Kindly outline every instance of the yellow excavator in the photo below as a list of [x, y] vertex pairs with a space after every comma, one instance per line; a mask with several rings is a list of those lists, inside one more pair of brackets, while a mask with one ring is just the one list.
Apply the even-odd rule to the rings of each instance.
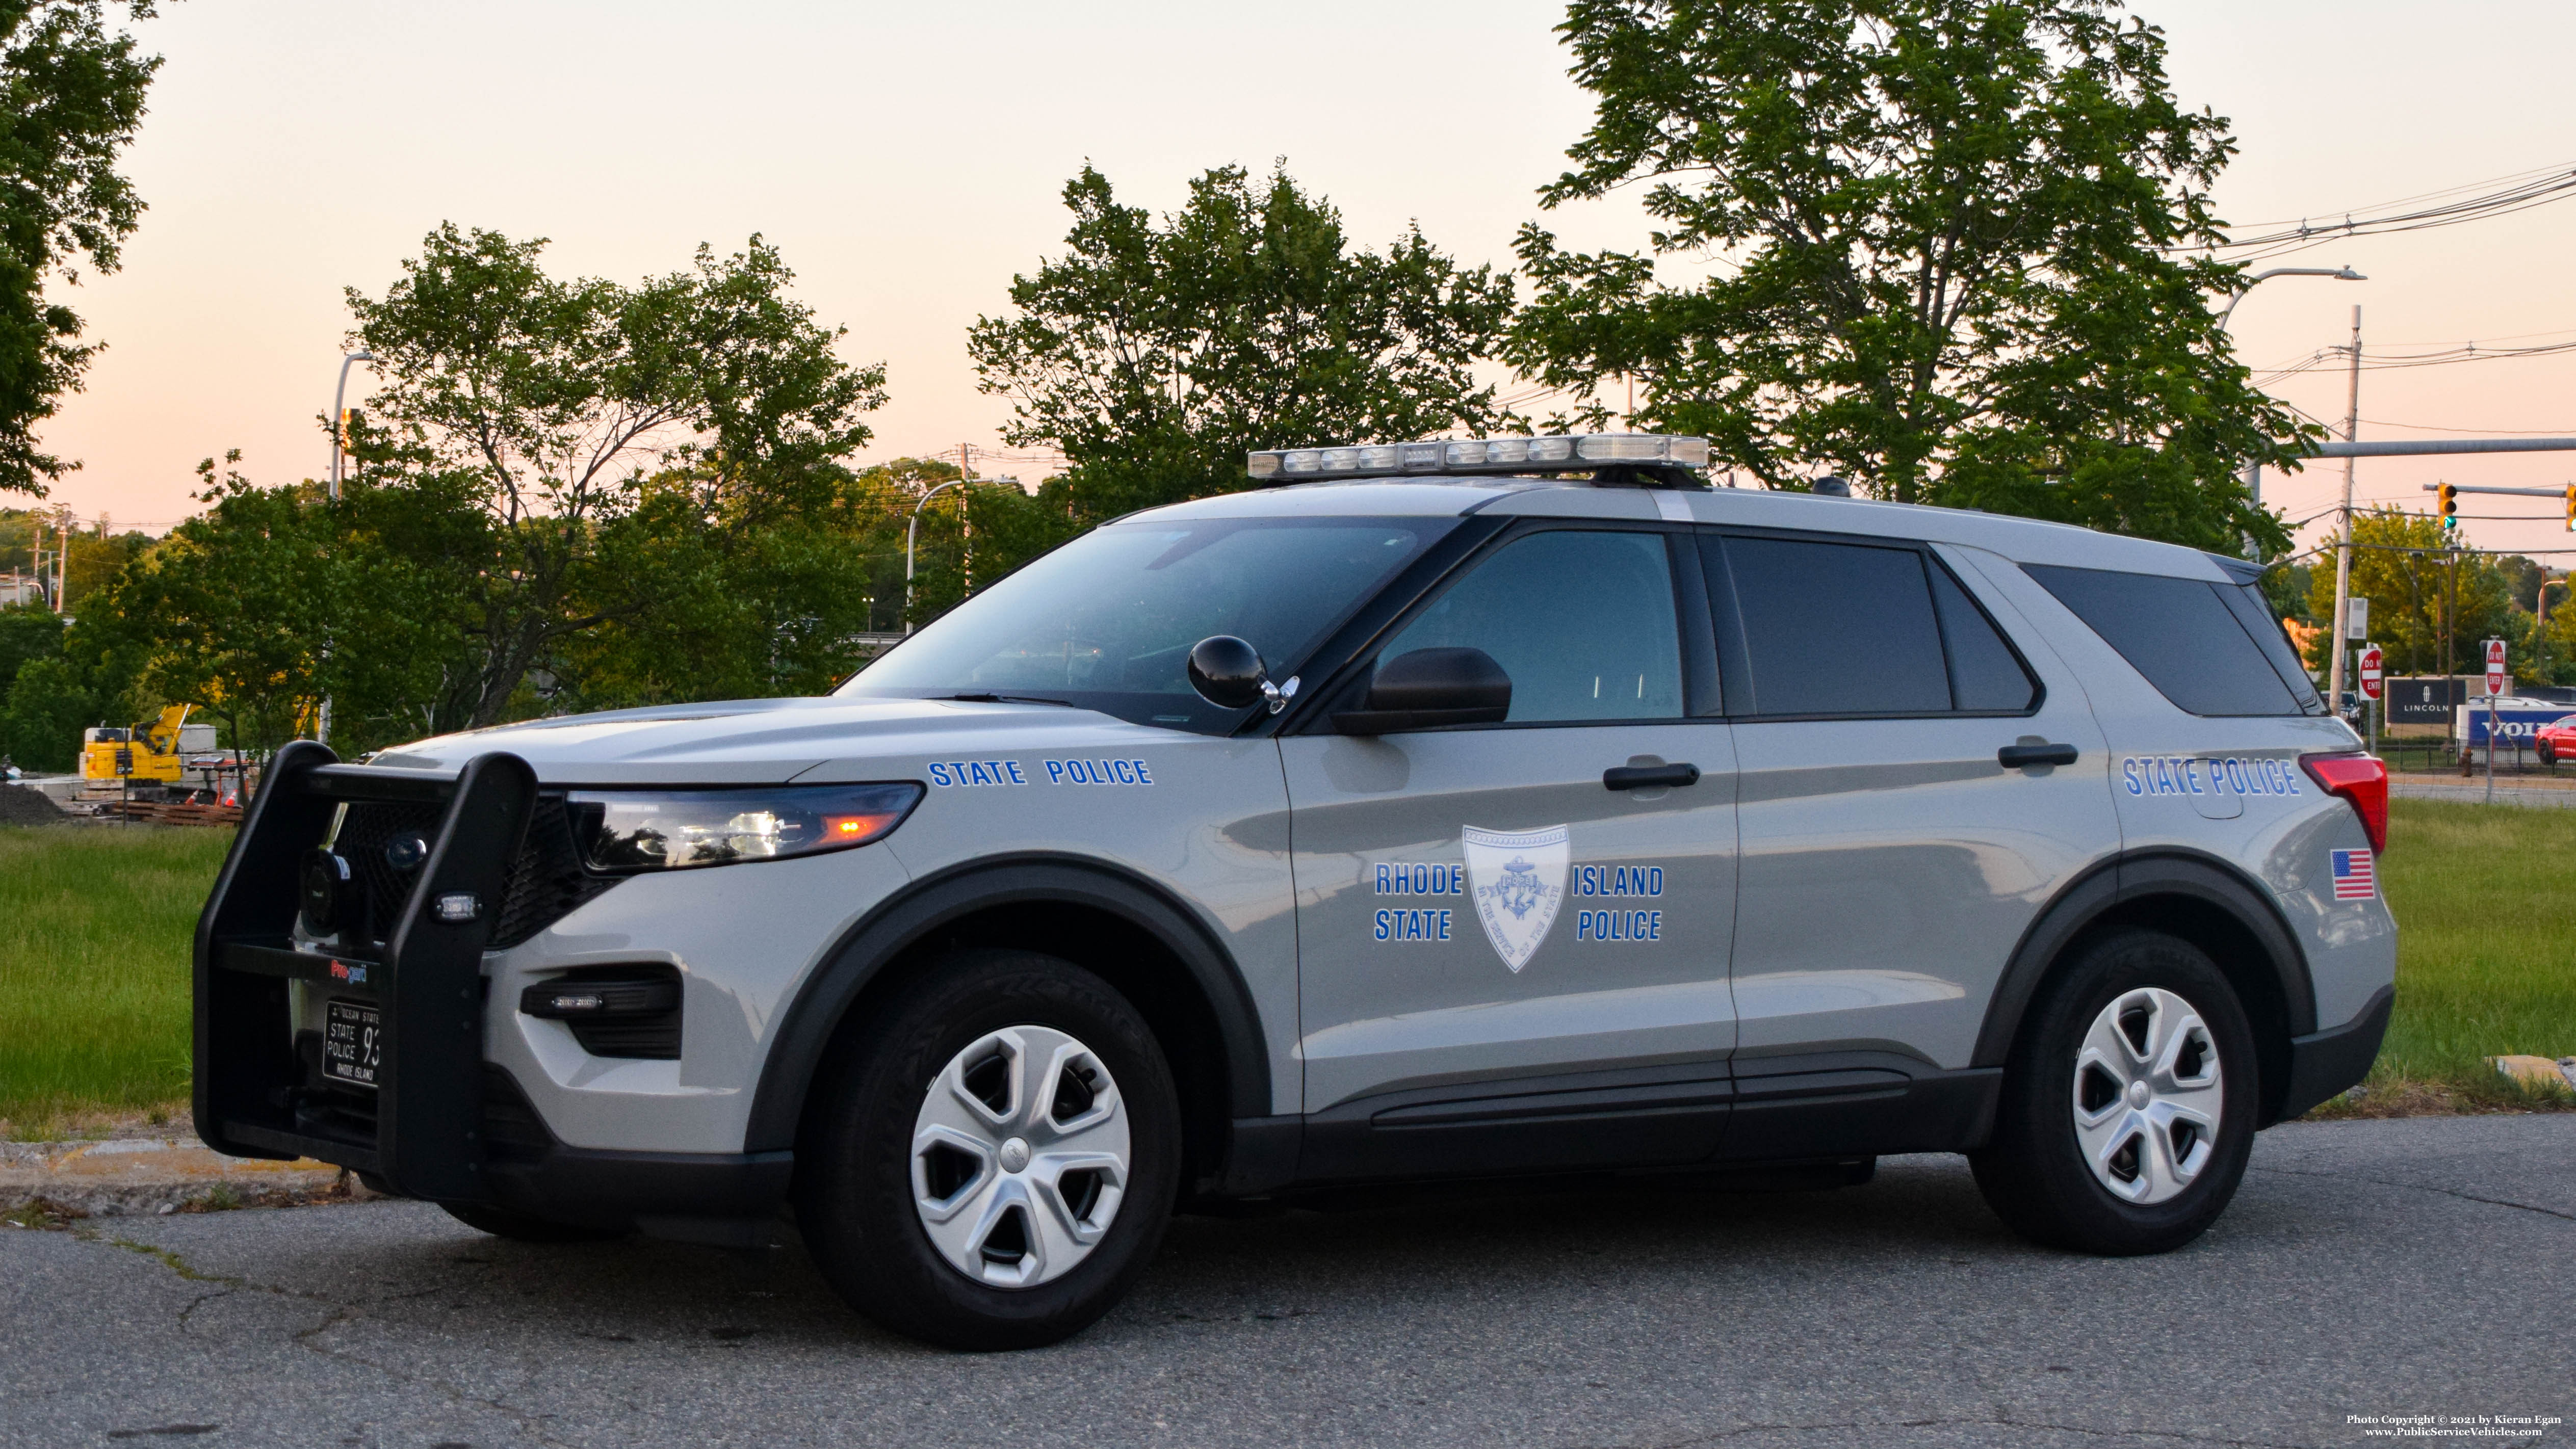
[[174, 784], [182, 779], [181, 730], [192, 707], [184, 704], [166, 706], [154, 722], [126, 727], [95, 727], [85, 730], [80, 774], [85, 781], [113, 783], [123, 778], [138, 783]]

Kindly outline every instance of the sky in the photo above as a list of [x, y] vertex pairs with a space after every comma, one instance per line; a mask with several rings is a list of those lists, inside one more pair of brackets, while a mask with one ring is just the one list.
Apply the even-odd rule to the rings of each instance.
[[[237, 447], [254, 482], [319, 476], [351, 285], [377, 295], [442, 220], [549, 240], [552, 270], [629, 281], [682, 268], [701, 241], [729, 251], [757, 232], [780, 247], [819, 318], [848, 329], [843, 355], [889, 368], [867, 461], [974, 446], [980, 471], [1042, 475], [1045, 465], [1000, 446], [1007, 402], [977, 392], [963, 337], [975, 317], [1005, 311], [1010, 278], [1062, 250], [1064, 182], [1088, 160], [1130, 201], [1168, 210], [1208, 166], [1273, 162], [1338, 204], [1354, 242], [1383, 246], [1411, 222], [1463, 262], [1510, 264], [1512, 237], [1591, 114], [1552, 32], [1562, 5], [1528, 0], [894, 4], [865, 0], [710, 7], [651, 0], [440, 0], [182, 0], [139, 31], [166, 61], [126, 168], [150, 208], [118, 271], [65, 292], [108, 349], [44, 434], [48, 447], [85, 465], [53, 491], [81, 517], [158, 530], [192, 512], [195, 462]], [[2167, 31], [2177, 94], [2231, 119], [2241, 152], [2216, 189], [2219, 214], [2237, 225], [2323, 217], [2576, 160], [2563, 60], [2576, 46], [2576, 6], [2144, 0], [2135, 12]], [[2334, 243], [2265, 265], [2354, 266], [2368, 282], [2280, 277], [2247, 296], [2232, 327], [2243, 358], [2269, 371], [2346, 342], [2360, 304], [2365, 359], [2475, 342], [2576, 340], [2576, 272], [2560, 260], [2576, 224], [2576, 200], [2470, 225]], [[2363, 439], [2576, 432], [2576, 351], [2558, 356], [2364, 372], [2359, 402]], [[2424, 507], [2432, 481], [2556, 487], [2576, 476], [2576, 454], [2361, 461], [2356, 497]], [[2470, 498], [2467, 535], [2481, 547], [2576, 550], [2554, 499]], [[1551, 214], [1568, 246], [1634, 246], [1643, 232], [1631, 196]], [[2340, 465], [2265, 478], [2264, 498], [2298, 521], [2335, 506]], [[2340, 428], [2348, 380], [2331, 364], [2272, 383], [2275, 395]]]

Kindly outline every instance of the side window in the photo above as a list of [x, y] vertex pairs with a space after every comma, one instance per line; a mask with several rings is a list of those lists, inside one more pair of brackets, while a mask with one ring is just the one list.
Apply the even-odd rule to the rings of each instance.
[[2036, 685], [2006, 640], [1953, 577], [1937, 562], [1929, 565], [1943, 638], [1947, 648], [1954, 705], [1959, 711], [2017, 713], [2030, 709], [2036, 697]]
[[1771, 715], [1878, 715], [1946, 712], [1953, 705], [1940, 628], [1923, 559], [1913, 549], [1770, 538], [1709, 538], [1703, 546], [1723, 559], [1711, 581], [1731, 577], [1750, 699], [1739, 698], [1730, 678], [1730, 713]]
[[2202, 716], [2294, 715], [2309, 712], [2305, 702], [2273, 664], [2262, 642], [2254, 637], [2227, 596], [2235, 587], [2186, 578], [2026, 563], [2023, 570], [2068, 607], [2178, 708]]
[[2249, 582], [2213, 587], [2261, 649], [2303, 710], [2313, 713], [2324, 713], [2324, 707], [2313, 682], [2280, 620], [2274, 617], [2257, 583]]
[[1472, 569], [1380, 651], [1381, 661], [1424, 647], [1480, 648], [1498, 662], [1513, 681], [1510, 724], [1678, 718], [1683, 714], [1680, 651], [1672, 576], [1663, 535], [1655, 533], [1561, 530], [1535, 533], [1511, 542]]

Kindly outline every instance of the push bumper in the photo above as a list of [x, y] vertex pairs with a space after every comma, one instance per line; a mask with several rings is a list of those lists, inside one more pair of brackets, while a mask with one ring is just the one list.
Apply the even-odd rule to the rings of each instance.
[[[195, 1124], [206, 1145], [230, 1155], [278, 1159], [308, 1157], [346, 1167], [403, 1197], [502, 1207], [561, 1221], [722, 1241], [733, 1225], [773, 1213], [786, 1193], [791, 1154], [655, 1154], [571, 1148], [556, 1140], [509, 1074], [483, 1058], [488, 989], [482, 960], [512, 889], [540, 794], [532, 768], [506, 752], [475, 757], [455, 778], [343, 765], [322, 745], [298, 741], [275, 756], [198, 923], [193, 954]], [[297, 947], [300, 867], [344, 805], [400, 803], [436, 820], [427, 853], [397, 902], [385, 901], [389, 930], [365, 953], [340, 957]], [[297, 1045], [290, 982], [377, 1007], [380, 1037], [374, 1092], [320, 1091]]]

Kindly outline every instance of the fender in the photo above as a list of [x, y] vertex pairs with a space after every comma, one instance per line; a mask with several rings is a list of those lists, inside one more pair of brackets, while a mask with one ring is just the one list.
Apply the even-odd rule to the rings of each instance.
[[979, 860], [921, 879], [881, 903], [848, 932], [798, 990], [762, 1068], [749, 1117], [745, 1152], [793, 1149], [806, 1095], [826, 1050], [852, 1003], [887, 964], [941, 927], [977, 911], [1014, 903], [1047, 902], [1087, 906], [1118, 917], [1151, 935], [1185, 965], [1212, 1009], [1225, 1055], [1229, 1117], [1267, 1115], [1272, 1097], [1267, 1050], [1251, 994], [1231, 956], [1190, 910], [1160, 887], [1121, 868], [1079, 856], [1024, 852]]
[[2315, 995], [2303, 949], [2269, 894], [2229, 863], [2198, 852], [2161, 848], [2105, 860], [2065, 887], [2034, 920], [2011, 955], [1988, 1007], [1971, 1062], [1980, 1067], [2003, 1065], [2023, 1017], [2046, 972], [2066, 946], [2107, 913], [2121, 905], [2151, 895], [2184, 895], [2213, 905], [2243, 927], [2257, 943], [2277, 977], [2287, 1005], [2289, 1036], [2304, 1036], [2315, 1032]]

